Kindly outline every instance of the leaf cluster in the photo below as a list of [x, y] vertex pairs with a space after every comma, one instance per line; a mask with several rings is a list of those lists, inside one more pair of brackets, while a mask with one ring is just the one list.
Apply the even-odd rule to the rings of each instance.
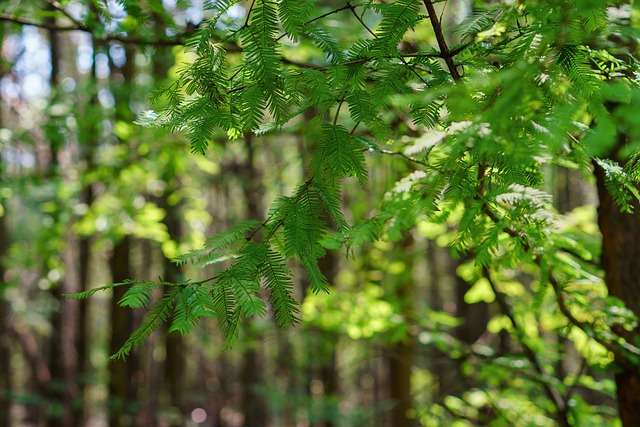
[[[328, 291], [329, 284], [317, 265], [328, 245], [356, 247], [381, 238], [399, 242], [420, 221], [454, 225], [449, 245], [454, 255], [472, 254], [478, 266], [500, 270], [525, 266], [541, 276], [577, 277], [586, 273], [570, 259], [549, 273], [553, 253], [568, 247], [553, 238], [558, 217], [552, 197], [544, 191], [545, 168], [570, 167], [588, 171], [593, 161], [606, 172], [608, 190], [623, 210], [630, 211], [637, 193], [638, 161], [631, 161], [627, 169], [606, 158], [595, 158], [581, 142], [586, 135], [598, 135], [597, 127], [608, 123], [606, 96], [612, 80], [636, 66], [621, 60], [596, 42], [613, 31], [603, 2], [590, 2], [580, 9], [570, 2], [534, 1], [516, 5], [482, 4], [457, 27], [462, 43], [444, 48], [441, 40], [420, 37], [420, 28], [429, 22], [420, 0], [350, 3], [335, 9], [320, 8], [317, 1], [254, 0], [244, 19], [223, 31], [221, 40], [217, 25], [235, 1], [218, 2], [215, 16], [200, 29], [187, 46], [196, 59], [181, 68], [177, 80], [163, 93], [169, 104], [162, 111], [147, 114], [147, 122], [187, 133], [193, 152], [202, 153], [219, 138], [234, 139], [252, 130], [259, 134], [282, 131], [286, 126], [305, 125], [310, 114], [321, 129], [303, 180], [291, 195], [276, 199], [265, 221], [244, 221], [210, 239], [202, 249], [178, 258], [179, 262], [221, 266], [221, 271], [208, 282], [178, 284], [156, 302], [125, 352], [139, 343], [173, 310], [173, 329], [185, 333], [200, 317], [216, 316], [229, 345], [237, 339], [241, 319], [274, 311], [277, 323], [283, 327], [296, 323], [297, 308], [293, 295], [291, 264], [300, 263], [314, 292]], [[404, 161], [405, 175], [382, 196], [375, 212], [350, 228], [342, 208], [343, 180], [355, 177], [364, 186], [368, 178], [367, 153], [372, 157], [395, 156]], [[135, 284], [125, 303], [149, 304], [148, 289]], [[340, 14], [343, 22], [358, 28], [347, 36], [329, 24], [327, 17]], [[308, 47], [308, 57], [295, 57], [296, 46]], [[261, 296], [268, 291], [270, 308]], [[579, 245], [573, 252], [590, 253]], [[629, 80], [628, 93], [637, 85]]]

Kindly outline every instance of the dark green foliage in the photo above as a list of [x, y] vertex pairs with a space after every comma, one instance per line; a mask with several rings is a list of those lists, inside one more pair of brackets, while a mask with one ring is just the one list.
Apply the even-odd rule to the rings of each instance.
[[285, 258], [278, 252], [271, 249], [267, 253], [267, 259], [263, 266], [262, 274], [265, 280], [265, 287], [271, 292], [270, 301], [273, 303], [277, 325], [283, 328], [292, 325], [298, 322], [297, 316], [298, 310], [297, 304], [293, 297], [293, 284], [291, 278], [291, 273], [286, 265]]
[[407, 30], [417, 24], [421, 20], [425, 18], [419, 14], [422, 3], [420, 0], [399, 0], [389, 4], [371, 5], [376, 9], [382, 13], [382, 20], [378, 26], [376, 32], [376, 48], [385, 55], [395, 50]]
[[364, 163], [364, 148], [358, 139], [349, 133], [345, 127], [325, 123], [323, 126], [323, 135], [314, 154], [310, 167], [311, 171], [321, 177], [326, 173], [340, 178], [352, 176], [357, 177], [360, 182], [366, 181], [367, 172]]

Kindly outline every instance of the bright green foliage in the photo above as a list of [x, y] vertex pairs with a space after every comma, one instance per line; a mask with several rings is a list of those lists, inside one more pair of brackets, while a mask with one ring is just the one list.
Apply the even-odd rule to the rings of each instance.
[[177, 257], [176, 262], [180, 264], [190, 263], [200, 265], [219, 263], [225, 261], [234, 255], [247, 241], [245, 234], [255, 229], [260, 226], [260, 222], [255, 220], [246, 220], [238, 223], [232, 227], [225, 231], [217, 234], [206, 241], [203, 248]]
[[[229, 346], [237, 339], [241, 319], [269, 312], [261, 293], [267, 290], [278, 325], [285, 327], [296, 323], [298, 310], [292, 294], [291, 269], [295, 262], [302, 267], [314, 292], [329, 291], [329, 285], [317, 265], [327, 248], [362, 246], [380, 239], [398, 242], [418, 224], [449, 225], [447, 243], [454, 255], [474, 258], [466, 280], [476, 287], [470, 301], [524, 295], [524, 286], [513, 279], [514, 271], [524, 271], [532, 277], [534, 294], [525, 304], [541, 307], [554, 291], [560, 305], [555, 314], [568, 333], [581, 334], [588, 346], [631, 354], [640, 353], [634, 344], [613, 336], [608, 322], [592, 314], [593, 303], [611, 304], [589, 290], [602, 289], [601, 273], [589, 262], [599, 256], [586, 230], [566, 225], [571, 220], [555, 211], [553, 197], [545, 191], [545, 170], [563, 167], [589, 173], [594, 163], [605, 170], [607, 187], [622, 210], [629, 211], [640, 196], [636, 188], [640, 178], [637, 156], [625, 168], [606, 158], [616, 133], [607, 105], [639, 99], [636, 60], [619, 54], [606, 38], [637, 36], [631, 27], [607, 17], [608, 2], [562, 2], [548, 1], [480, 3], [455, 30], [462, 42], [444, 47], [442, 28], [431, 23], [422, 0], [349, 3], [330, 11], [315, 1], [254, 0], [246, 16], [221, 33], [216, 25], [234, 1], [217, 2], [218, 14], [204, 25], [187, 45], [196, 57], [164, 93], [169, 105], [163, 111], [146, 113], [147, 123], [185, 132], [195, 153], [203, 154], [223, 131], [232, 140], [247, 132], [276, 133], [302, 124], [302, 135], [316, 138], [303, 180], [291, 194], [277, 198], [264, 221], [244, 221], [208, 240], [203, 249], [178, 258], [178, 263], [222, 264], [222, 272], [202, 283], [179, 283], [154, 305], [140, 328], [116, 356], [124, 356], [174, 311], [173, 329], [185, 333], [200, 317], [216, 316]], [[368, 174], [367, 157], [380, 158], [397, 157], [407, 163], [407, 175], [387, 189], [373, 216], [348, 224], [342, 206], [342, 181], [353, 178], [366, 187]], [[535, 330], [540, 321], [533, 312], [529, 318], [506, 317], [494, 321], [492, 328], [512, 331], [519, 345], [533, 352], [545, 353], [544, 343]], [[120, 303], [131, 306], [145, 305], [150, 300], [147, 283], [134, 286]], [[339, 19], [349, 30], [333, 26], [328, 17]], [[440, 40], [424, 38], [434, 30]], [[575, 286], [588, 280], [593, 289]], [[526, 362], [536, 369], [535, 354]], [[477, 375], [490, 377], [489, 366]], [[501, 360], [506, 365], [518, 365], [513, 360]]]
[[[173, 308], [175, 298], [178, 293], [177, 288], [173, 288], [161, 298], [157, 300], [144, 317], [141, 324], [131, 335], [120, 349], [120, 350], [110, 357], [113, 359], [124, 358], [129, 354], [131, 350], [136, 348], [150, 337], [152, 333], [156, 331], [159, 327], [167, 321]], [[124, 299], [119, 303], [126, 306], [126, 301], [132, 298], [132, 293], [129, 291], [129, 297]], [[136, 289], [135, 286], [130, 289], [140, 292], [140, 288]]]
[[640, 200], [640, 194], [636, 186], [638, 179], [638, 165], [631, 162], [626, 165], [625, 170], [615, 162], [608, 160], [596, 159], [597, 163], [605, 172], [606, 181], [605, 186], [621, 209], [628, 213], [633, 213], [633, 208], [631, 204], [633, 200]]

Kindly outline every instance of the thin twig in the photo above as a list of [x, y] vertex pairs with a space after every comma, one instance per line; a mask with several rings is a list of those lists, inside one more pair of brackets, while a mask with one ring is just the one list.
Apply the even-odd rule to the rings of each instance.
[[64, 6], [57, 1], [55, 0], [45, 0], [49, 5], [63, 14], [72, 22], [78, 27], [80, 28], [85, 27], [85, 25], [79, 21], [68, 12]]
[[[347, 0], [347, 4], [352, 13], [359, 22], [374, 38], [378, 38], [374, 31], [365, 23], [362, 17], [358, 15], [355, 11], [355, 7]], [[413, 68], [409, 67], [410, 71], [420, 80], [427, 86], [431, 85], [421, 76]], [[401, 62], [406, 66], [410, 66], [401, 54], [400, 58]]]
[[535, 351], [525, 342], [523, 329], [515, 317], [504, 295], [498, 290], [496, 284], [492, 279], [488, 269], [485, 266], [482, 270], [483, 277], [487, 280], [494, 294], [502, 312], [508, 317], [514, 328], [516, 338], [524, 350], [527, 357], [540, 377], [540, 382], [547, 396], [555, 404], [557, 417], [561, 425], [566, 426], [570, 425], [567, 416], [567, 404], [563, 397], [556, 388], [551, 385], [551, 381], [548, 374], [542, 365]]
[[255, 5], [256, 0], [252, 0], [252, 2], [247, 14], [245, 21], [242, 27], [240, 28], [246, 28], [249, 26], [249, 22], [251, 14]]
[[[546, 268], [542, 259], [538, 254], [533, 259], [533, 261], [538, 267], [543, 275], [547, 276], [542, 278], [550, 284], [556, 295], [556, 300], [560, 311], [571, 324], [577, 327], [584, 332], [595, 341], [613, 353], [616, 359], [621, 365], [630, 367], [634, 366], [624, 354], [625, 351], [640, 357], [640, 349], [626, 342], [622, 343], [615, 343], [600, 336], [596, 331], [596, 327], [591, 323], [579, 320], [571, 311], [565, 297], [564, 291], [561, 284], [558, 282], [550, 268]], [[482, 210], [493, 223], [501, 227], [502, 230], [510, 236], [519, 240], [525, 252], [530, 251], [532, 247], [530, 242], [526, 238], [524, 233], [505, 225], [500, 224], [500, 218], [491, 208], [486, 200], [483, 200], [483, 205]], [[481, 199], [485, 198], [478, 192], [477, 197]]]
[[441, 22], [438, 18], [432, 0], [422, 0], [425, 6], [434, 31], [439, 48], [443, 58], [448, 68], [450, 73], [454, 80], [461, 80], [461, 76], [458, 71], [444, 36]]
[[358, 16], [358, 15], [355, 11], [355, 6], [353, 6], [348, 0], [347, 2], [347, 6], [351, 11], [352, 13], [362, 26], [375, 38], [377, 38], [377, 35], [372, 30], [364, 21], [362, 17], [363, 16]]
[[118, 34], [107, 34], [97, 37], [92, 29], [86, 26], [64, 26], [42, 21], [36, 21], [25, 18], [19, 17], [4, 13], [0, 13], [0, 21], [10, 22], [25, 26], [31, 26], [52, 31], [67, 32], [79, 31], [91, 34], [96, 40], [103, 41], [115, 41], [127, 44], [145, 45], [152, 46], [179, 46], [185, 44], [185, 39], [192, 33], [184, 33], [170, 39], [146, 39]]
[[[324, 18], [331, 15], [342, 11], [350, 8], [350, 4], [342, 7], [334, 9], [330, 11], [311, 19], [305, 22], [305, 26], [313, 22]], [[278, 41], [287, 36], [287, 35], [286, 31], [274, 40]]]
[[342, 99], [340, 99], [335, 113], [333, 121], [333, 125], [336, 126], [341, 108], [345, 100], [343, 97]]
[[581, 364], [578, 371], [575, 376], [574, 380], [568, 388], [565, 393], [565, 397], [564, 398], [567, 403], [570, 400], [572, 396], [577, 389], [580, 379], [584, 373], [587, 367], [587, 360], [582, 358]]
[[440, 173], [446, 173], [443, 170], [426, 162], [407, 155], [405, 153], [389, 150], [382, 149], [378, 148], [378, 151], [382, 154], [397, 156], [401, 157], [409, 161], [420, 165], [426, 168], [434, 171]]

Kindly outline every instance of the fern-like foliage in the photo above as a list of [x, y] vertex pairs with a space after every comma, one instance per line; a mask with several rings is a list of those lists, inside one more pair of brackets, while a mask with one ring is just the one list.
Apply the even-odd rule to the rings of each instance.
[[367, 177], [367, 173], [364, 161], [364, 148], [360, 142], [343, 127], [338, 125], [323, 124], [323, 135], [313, 156], [310, 167], [313, 173], [321, 175], [325, 173], [333, 174], [338, 177], [347, 177], [352, 176], [358, 178], [359, 181], [365, 182]]
[[[331, 287], [318, 265], [327, 247], [346, 246], [348, 253], [379, 238], [397, 242], [419, 223], [446, 224], [451, 252], [455, 255], [470, 254], [481, 268], [527, 268], [546, 277], [586, 277], [590, 271], [555, 254], [562, 251], [586, 256], [590, 250], [556, 237], [553, 228], [558, 219], [551, 197], [543, 191], [546, 167], [570, 167], [588, 171], [593, 161], [605, 172], [607, 188], [620, 208], [629, 212], [639, 196], [640, 162], [633, 155], [624, 168], [605, 158], [592, 159], [585, 137], [593, 147], [610, 144], [615, 127], [605, 102], [630, 102], [637, 64], [596, 45], [612, 31], [604, 2], [587, 2], [579, 9], [570, 2], [474, 2], [475, 9], [456, 27], [461, 41], [447, 46], [440, 17], [427, 17], [426, 1], [414, 0], [348, 2], [332, 9], [313, 0], [258, 0], [247, 2], [246, 17], [220, 31], [220, 21], [237, 0], [212, 1], [213, 16], [186, 45], [196, 60], [179, 68], [177, 80], [161, 94], [168, 106], [160, 112], [149, 112], [139, 121], [186, 133], [193, 152], [201, 154], [220, 138], [235, 140], [250, 130], [262, 137], [296, 126], [313, 141], [304, 179], [292, 193], [278, 197], [264, 220], [243, 221], [207, 240], [203, 248], [177, 258], [177, 262], [216, 268], [216, 276], [206, 281], [174, 284], [151, 308], [140, 327], [114, 357], [123, 357], [143, 341], [164, 321], [171, 321], [171, 330], [186, 334], [202, 317], [216, 317], [229, 347], [237, 339], [243, 318], [273, 315], [278, 326], [287, 327], [298, 321], [298, 309], [294, 298], [291, 264], [302, 266], [313, 292], [326, 292]], [[404, 162], [396, 183], [383, 190], [372, 214], [351, 226], [343, 210], [343, 181], [354, 178], [365, 186], [369, 176], [367, 157], [391, 156]], [[120, 303], [133, 308], [151, 305], [154, 284], [127, 282], [84, 292], [73, 297], [85, 297], [114, 286], [132, 285]], [[544, 299], [545, 287], [540, 285], [538, 304]], [[624, 90], [609, 84], [621, 78]], [[435, 37], [422, 29], [433, 24]], [[343, 20], [344, 28], [334, 25], [333, 20]], [[296, 47], [304, 47], [304, 54], [296, 55]]]
[[178, 256], [174, 261], [180, 265], [183, 265], [187, 263], [199, 265], [216, 264], [227, 260], [233, 257], [241, 246], [247, 243], [247, 238], [250, 233], [258, 229], [261, 225], [260, 221], [252, 220], [244, 220], [236, 224], [232, 227], [215, 235], [207, 240], [202, 249], [192, 251], [186, 254]]
[[380, 4], [375, 6], [382, 14], [382, 19], [376, 30], [376, 47], [382, 52], [388, 52], [396, 48], [406, 31], [411, 28], [424, 18], [418, 13], [423, 3], [419, 0], [401, 0], [386, 4]]
[[265, 286], [271, 293], [269, 299], [273, 305], [277, 324], [283, 328], [290, 326], [298, 322], [298, 309], [297, 304], [293, 296], [293, 285], [291, 277], [291, 273], [286, 264], [285, 257], [280, 253], [272, 249], [267, 252], [267, 257], [265, 263], [263, 264], [261, 273], [265, 281]]
[[187, 284], [180, 288], [175, 298], [175, 304], [171, 324], [169, 328], [169, 332], [177, 332], [183, 334], [187, 334], [199, 323], [200, 319], [208, 317], [215, 317], [216, 313], [211, 294], [212, 291], [211, 286], [199, 283], [197, 284]]
[[637, 176], [634, 180], [634, 175], [630, 175], [619, 165], [611, 160], [601, 159], [596, 159], [597, 165], [603, 169], [605, 176], [605, 184], [606, 188], [622, 211], [628, 213], [633, 213], [633, 203], [640, 201], [640, 194], [637, 187], [638, 183]]
[[175, 287], [156, 302], [150, 310], [145, 315], [140, 326], [135, 330], [120, 349], [115, 354], [111, 356], [111, 359], [124, 359], [131, 351], [139, 346], [147, 340], [162, 324], [166, 323], [173, 309], [176, 295], [178, 291]]
[[307, 22], [310, 18], [310, 14], [313, 9], [315, 1], [309, 0], [281, 0], [278, 4], [278, 15], [284, 30], [291, 40], [297, 42], [302, 34], [304, 33], [304, 28]]

